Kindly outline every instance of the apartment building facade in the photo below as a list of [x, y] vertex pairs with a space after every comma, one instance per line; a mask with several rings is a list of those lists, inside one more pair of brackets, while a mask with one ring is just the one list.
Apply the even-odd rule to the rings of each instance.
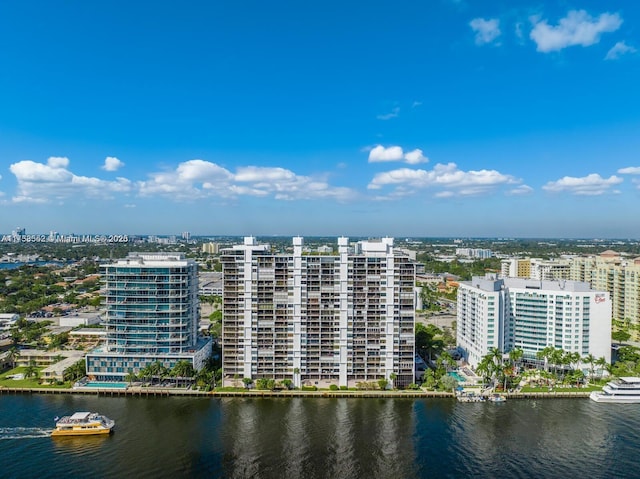
[[292, 253], [272, 253], [269, 245], [258, 244], [254, 238], [246, 237], [243, 243], [222, 252], [223, 278], [223, 369], [226, 383], [230, 384], [242, 378], [258, 378], [291, 379], [295, 385], [350, 386], [363, 382], [395, 378], [395, 386], [406, 386], [414, 381], [415, 263], [406, 256], [394, 250], [392, 238], [361, 242], [351, 247], [347, 238], [338, 238], [337, 254], [303, 254], [304, 238], [294, 237]]
[[608, 292], [592, 290], [587, 283], [567, 281], [550, 281], [488, 276], [474, 278], [469, 282], [461, 282], [458, 290], [457, 341], [466, 359], [474, 368], [493, 347], [508, 352], [516, 348], [523, 350], [525, 360], [535, 361], [538, 352], [549, 346], [569, 352], [577, 352], [582, 357], [588, 354], [598, 357], [604, 357], [609, 363], [611, 358], [611, 301]]
[[578, 257], [573, 259], [571, 265], [571, 280], [588, 282], [592, 288], [609, 292], [612, 300], [612, 315], [614, 320], [630, 323], [633, 327], [629, 329], [633, 340], [640, 341], [640, 258], [631, 259], [625, 258], [619, 253], [610, 250], [597, 255]]
[[169, 369], [179, 361], [188, 360], [196, 370], [202, 368], [212, 349], [210, 339], [198, 337], [198, 326], [199, 316], [197, 264], [180, 253], [131, 253], [128, 257], [101, 266], [106, 308], [106, 336], [104, 344], [88, 354], [86, 358], [87, 374], [90, 378], [100, 380], [123, 380], [129, 372], [136, 373], [157, 360]]

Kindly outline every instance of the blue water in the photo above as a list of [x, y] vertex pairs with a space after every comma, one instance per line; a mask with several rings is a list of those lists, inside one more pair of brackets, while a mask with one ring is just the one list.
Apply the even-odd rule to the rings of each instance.
[[125, 389], [128, 387], [128, 383], [124, 382], [106, 382], [90, 381], [82, 385], [84, 386], [82, 387], [98, 388], [121, 389]]
[[[581, 476], [591, 479], [640, 478], [640, 409], [639, 405], [601, 404], [585, 399], [510, 400], [498, 407], [490, 403], [460, 403], [452, 399], [356, 399], [168, 398], [104, 397], [91, 395], [0, 395], [0, 476], [4, 478], [123, 478], [303, 478], [374, 479], [431, 478], [569, 478]], [[55, 438], [47, 437], [55, 418], [78, 411], [97, 411], [116, 421], [115, 432], [107, 437]]]
[[462, 382], [463, 383], [467, 381], [465, 378], [458, 373], [454, 371], [455, 372], [449, 372], [448, 375], [454, 377], [458, 382]]
[[25, 265], [37, 266], [52, 265], [56, 265], [58, 266], [64, 264], [59, 262], [41, 261], [37, 261], [35, 262], [31, 262], [27, 263], [21, 262], [0, 262], [0, 269], [17, 269]]

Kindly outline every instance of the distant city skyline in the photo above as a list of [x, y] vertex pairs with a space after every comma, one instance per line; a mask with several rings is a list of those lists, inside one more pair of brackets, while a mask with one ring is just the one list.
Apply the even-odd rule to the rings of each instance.
[[640, 222], [635, 220], [640, 191], [640, 5], [620, 0], [563, 2], [438, 0], [431, 2], [370, 2], [366, 5], [244, 2], [215, 4], [198, 1], [182, 5], [161, 2], [53, 3], [42, 1], [0, 4], [0, 233], [23, 227], [30, 233], [163, 234], [224, 235], [571, 238], [640, 238]]

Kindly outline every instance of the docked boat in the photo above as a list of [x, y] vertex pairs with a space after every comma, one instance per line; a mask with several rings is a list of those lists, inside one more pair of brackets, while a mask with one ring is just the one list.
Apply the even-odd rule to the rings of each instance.
[[607, 383], [601, 392], [595, 391], [590, 394], [590, 398], [597, 402], [620, 403], [640, 403], [640, 377], [621, 377], [618, 379]]
[[61, 418], [56, 418], [56, 427], [51, 434], [53, 436], [77, 436], [92, 435], [109, 434], [115, 426], [115, 421], [97, 413], [85, 412], [77, 412], [70, 416], [65, 416]]
[[487, 398], [488, 401], [496, 403], [502, 403], [506, 402], [506, 398], [503, 396], [499, 394], [493, 394]]

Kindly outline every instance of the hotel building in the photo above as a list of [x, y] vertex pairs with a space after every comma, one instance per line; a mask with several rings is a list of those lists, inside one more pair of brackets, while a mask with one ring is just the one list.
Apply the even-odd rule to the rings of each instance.
[[609, 363], [611, 358], [611, 302], [608, 293], [591, 289], [587, 283], [567, 281], [549, 281], [514, 278], [496, 278], [488, 274], [486, 277], [475, 277], [469, 282], [461, 282], [458, 291], [457, 328], [457, 341], [466, 359], [474, 368], [493, 347], [506, 352], [516, 348], [524, 350], [524, 360], [536, 360], [536, 354], [549, 346], [569, 352], [578, 352], [581, 357], [590, 354], [596, 357], [604, 357]]
[[303, 237], [293, 237], [293, 252], [288, 254], [273, 253], [268, 245], [257, 243], [254, 237], [246, 237], [244, 243], [222, 251], [223, 279], [223, 367], [226, 384], [245, 378], [291, 379], [295, 385], [354, 386], [360, 382], [395, 378], [395, 386], [406, 386], [414, 381], [414, 304], [415, 264], [406, 256], [394, 250], [392, 238], [360, 242], [350, 247], [347, 237], [338, 238], [337, 255], [303, 254]]
[[86, 356], [87, 376], [99, 380], [123, 380], [129, 372], [137, 373], [151, 363], [158, 361], [168, 368], [185, 359], [193, 364], [194, 369], [201, 369], [211, 353], [211, 341], [198, 336], [198, 288], [197, 265], [193, 260], [185, 259], [182, 253], [132, 253], [126, 258], [101, 266], [102, 279], [106, 306], [106, 336], [104, 346], [95, 349]]

